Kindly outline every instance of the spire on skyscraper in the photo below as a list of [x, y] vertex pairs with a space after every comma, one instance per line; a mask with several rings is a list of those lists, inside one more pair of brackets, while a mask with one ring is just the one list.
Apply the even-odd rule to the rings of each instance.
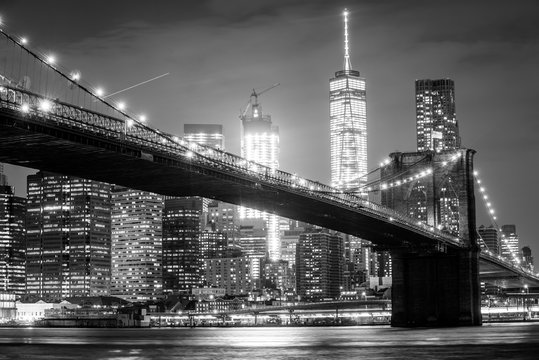
[[344, 71], [348, 71], [352, 69], [351, 65], [349, 52], [348, 31], [348, 10], [345, 8], [343, 13], [344, 17]]

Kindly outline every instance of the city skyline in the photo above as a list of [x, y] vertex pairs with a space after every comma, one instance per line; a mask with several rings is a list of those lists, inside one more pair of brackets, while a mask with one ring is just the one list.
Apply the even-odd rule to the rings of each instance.
[[[476, 166], [497, 210], [499, 224], [516, 224], [522, 246], [530, 244], [535, 254], [539, 246], [533, 227], [535, 194], [528, 192], [539, 169], [528, 169], [527, 174], [515, 181], [515, 176], [524, 164], [534, 164], [534, 155], [539, 152], [534, 136], [538, 129], [532, 121], [537, 112], [532, 105], [538, 91], [534, 67], [539, 57], [537, 48], [538, 34], [533, 25], [534, 3], [522, 1], [518, 9], [504, 7], [500, 1], [427, 5], [420, 1], [407, 2], [406, 7], [394, 1], [345, 3], [311, 2], [307, 5], [293, 1], [274, 3], [261, 2], [247, 6], [242, 1], [223, 4], [207, 2], [168, 5], [170, 15], [163, 15], [163, 9], [140, 12], [144, 3], [135, 1], [126, 6], [114, 4], [99, 8], [100, 3], [70, 5], [62, 0], [55, 3], [59, 10], [39, 20], [40, 7], [51, 6], [20, 1], [4, 3], [0, 9], [0, 16], [7, 32], [28, 36], [30, 48], [55, 53], [61, 67], [80, 70], [84, 80], [111, 93], [166, 72], [171, 75], [115, 97], [127, 101], [129, 113], [146, 112], [150, 124], [165, 131], [180, 134], [184, 123], [223, 123], [229, 151], [239, 154], [240, 123], [238, 115], [252, 88], [261, 89], [279, 81], [282, 85], [260, 100], [281, 130], [281, 169], [329, 184], [329, 135], [327, 93], [327, 80], [342, 63], [342, 11], [346, 6], [350, 12], [351, 47], [354, 64], [368, 80], [369, 169], [373, 168], [392, 151], [415, 151], [414, 79], [451, 77], [456, 83], [456, 109], [463, 146], [477, 150]], [[6, 166], [11, 183], [16, 186], [18, 194], [25, 188], [13, 167]], [[478, 225], [487, 224], [478, 201]], [[438, 12], [447, 14], [442, 19], [432, 16]], [[88, 15], [81, 19], [75, 15], [82, 11]], [[50, 21], [60, 25], [52, 27], [45, 26]], [[458, 28], [453, 22], [450, 15], [458, 19]]]

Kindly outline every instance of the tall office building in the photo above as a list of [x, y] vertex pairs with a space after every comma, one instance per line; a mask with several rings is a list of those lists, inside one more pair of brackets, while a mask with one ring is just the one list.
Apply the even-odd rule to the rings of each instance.
[[456, 117], [455, 106], [455, 92], [453, 80], [447, 79], [441, 79], [435, 80], [425, 79], [425, 80], [415, 80], [416, 100], [416, 121], [417, 143], [417, 151], [419, 152], [432, 150], [437, 151], [448, 150], [460, 148], [460, 140], [458, 124]]
[[481, 225], [478, 229], [478, 233], [480, 237], [480, 243], [482, 239], [482, 243], [479, 245], [486, 247], [486, 249], [490, 251], [494, 254], [499, 255], [500, 253], [500, 237], [498, 231], [495, 227], [491, 225], [487, 227]]
[[238, 295], [247, 294], [254, 289], [258, 288], [260, 279], [259, 279], [261, 268], [260, 259], [243, 256], [245, 257], [204, 259], [205, 278], [209, 286], [226, 289], [226, 295]]
[[244, 219], [239, 221], [239, 239], [238, 244], [243, 254], [250, 257], [257, 258], [265, 258], [268, 253], [267, 232], [266, 221], [263, 219], [258, 219]]
[[296, 281], [297, 293], [304, 299], [338, 298], [340, 294], [340, 288], [343, 278], [343, 264], [344, 258], [343, 245], [343, 241], [340, 236], [324, 232], [307, 232], [300, 235], [300, 238], [296, 248]]
[[[243, 132], [241, 150], [241, 155], [249, 161], [253, 161], [273, 169], [278, 169], [279, 165], [279, 132], [278, 127], [272, 124], [271, 116], [263, 113], [261, 104], [258, 101], [259, 94], [253, 91], [248, 108], [240, 117], [242, 122]], [[240, 219], [257, 218], [262, 218], [266, 220], [267, 224], [267, 241], [268, 255], [271, 260], [278, 260], [280, 257], [280, 238], [279, 219], [277, 215], [266, 213], [251, 209], [240, 207]]]
[[183, 290], [190, 290], [194, 287], [198, 287], [202, 284], [201, 277], [201, 235], [204, 224], [204, 199], [199, 197], [185, 197], [183, 198], [169, 198], [165, 199], [163, 219], [163, 291], [166, 293], [177, 293]]
[[[335, 77], [330, 80], [330, 151], [331, 173], [331, 185], [342, 190], [353, 190], [357, 191], [364, 187], [367, 181], [367, 140], [366, 79], [360, 76], [360, 72], [352, 69], [349, 52], [348, 11], [344, 10], [344, 69], [336, 72]], [[354, 255], [356, 251], [365, 252], [369, 242], [349, 235], [343, 235], [347, 262], [347, 268], [345, 284], [350, 284], [352, 280], [349, 280], [354, 272], [368, 272], [368, 262], [359, 262], [362, 258]], [[366, 193], [361, 191], [361, 195], [366, 197]]]
[[184, 138], [188, 141], [195, 142], [199, 144], [209, 146], [221, 150], [225, 150], [225, 141], [223, 133], [223, 129], [222, 125], [212, 124], [184, 124]]
[[239, 219], [238, 208], [236, 205], [226, 203], [219, 201], [213, 201], [208, 204], [208, 217], [207, 222], [217, 231], [226, 235], [227, 239], [227, 246], [231, 247], [235, 247], [239, 246], [239, 232], [238, 217]]
[[154, 300], [160, 298], [162, 294], [162, 228], [163, 196], [143, 191], [116, 186], [112, 190], [112, 271], [111, 294], [125, 299], [129, 301], [139, 301]]
[[512, 260], [516, 260], [520, 257], [520, 253], [519, 238], [516, 232], [516, 225], [512, 224], [507, 225], [502, 225], [501, 230], [501, 255], [507, 259]]
[[[4, 185], [0, 185], [0, 293], [7, 292], [17, 295], [24, 295], [26, 286], [25, 281], [25, 255], [26, 251], [25, 244], [25, 227], [26, 199], [15, 195], [13, 187], [7, 185], [7, 181], [4, 177]], [[2, 175], [0, 167], [0, 184]]]
[[27, 229], [26, 248], [26, 278], [27, 294], [52, 300], [78, 296], [96, 296], [109, 295], [111, 274], [111, 245], [110, 224], [111, 220], [110, 185], [100, 182], [43, 172], [33, 175], [29, 175], [27, 183], [28, 189], [26, 224]]
[[360, 77], [359, 71], [352, 69], [349, 52], [348, 29], [348, 11], [344, 11], [344, 70], [337, 71], [334, 78], [330, 79], [330, 92], [329, 96], [330, 106], [330, 137], [331, 185], [343, 190], [358, 189], [366, 184], [367, 164], [367, 129], [366, 106], [366, 83], [364, 78]]

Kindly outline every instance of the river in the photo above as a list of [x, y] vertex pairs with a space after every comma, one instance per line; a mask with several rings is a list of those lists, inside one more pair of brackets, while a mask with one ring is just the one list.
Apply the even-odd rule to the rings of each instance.
[[384, 326], [362, 327], [267, 327], [245, 328], [166, 328], [132, 329], [44, 328], [0, 328], [0, 359], [91, 359], [100, 360], [211, 359], [377, 359], [539, 359], [539, 323], [506, 323], [502, 324], [486, 324], [481, 327], [470, 327], [431, 329], [406, 329]]

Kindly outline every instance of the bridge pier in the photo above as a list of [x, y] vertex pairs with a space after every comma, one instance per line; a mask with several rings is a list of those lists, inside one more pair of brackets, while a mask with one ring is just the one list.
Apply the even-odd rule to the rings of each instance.
[[482, 324], [481, 313], [481, 299], [479, 279], [479, 255], [477, 250], [463, 249], [452, 249], [445, 253], [429, 253], [398, 251], [392, 251], [393, 271], [392, 298], [392, 317], [391, 326], [396, 327], [436, 327], [459, 326], [478, 326]]

